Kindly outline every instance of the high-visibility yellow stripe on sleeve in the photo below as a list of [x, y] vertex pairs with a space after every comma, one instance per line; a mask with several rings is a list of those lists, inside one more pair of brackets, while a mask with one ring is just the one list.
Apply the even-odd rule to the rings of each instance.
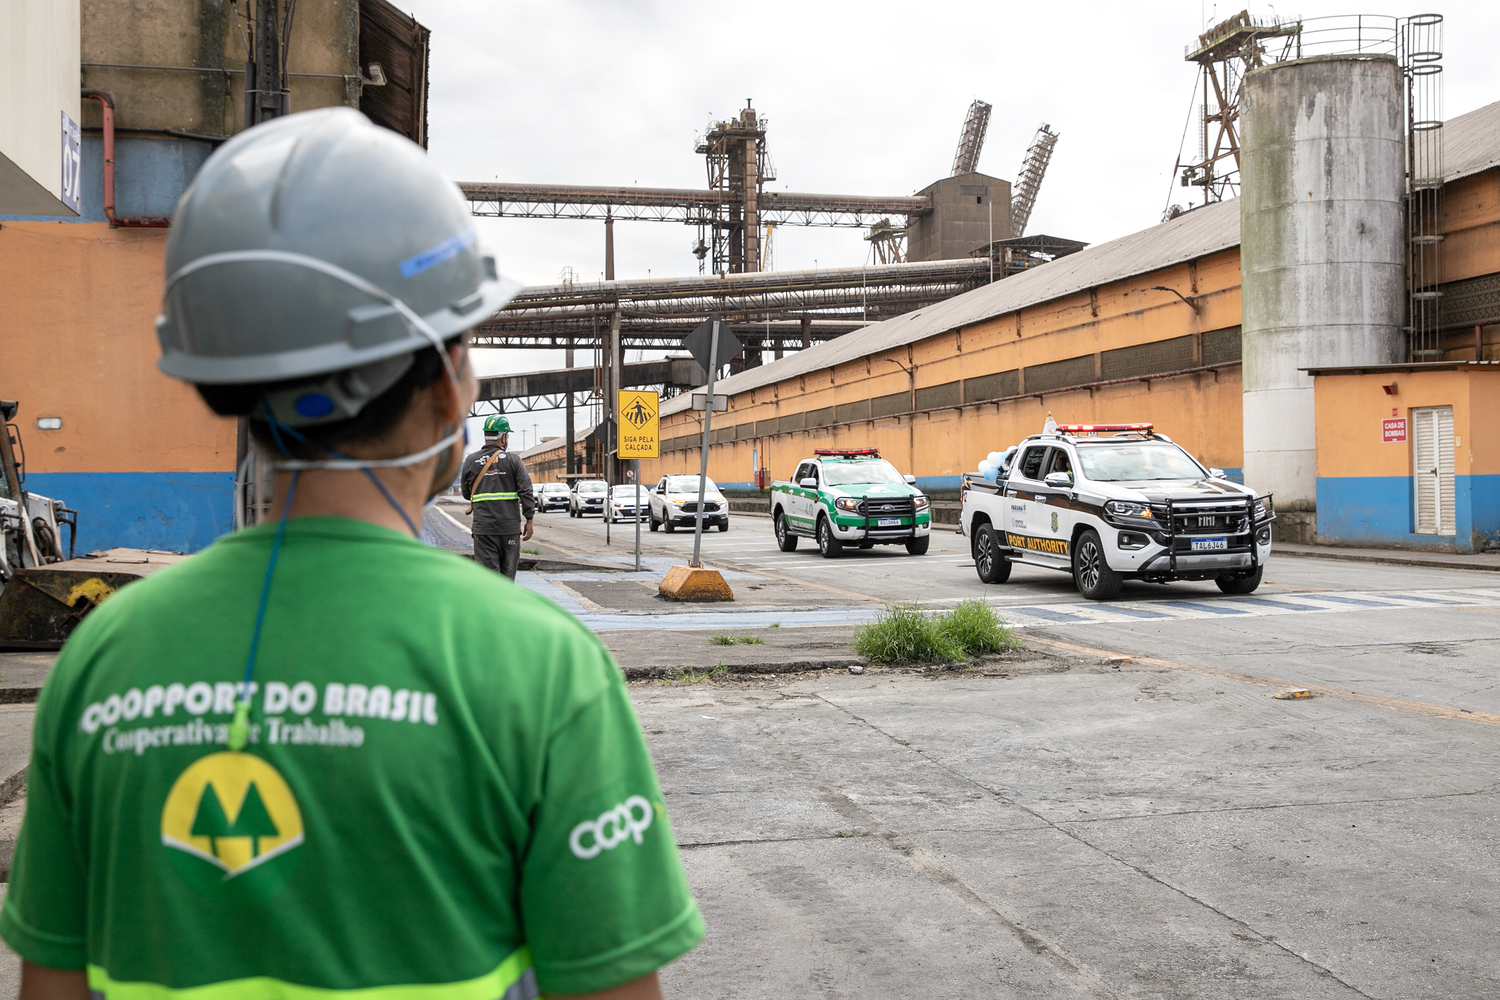
[[467, 981], [436, 984], [407, 984], [347, 989], [331, 989], [305, 986], [268, 977], [252, 977], [177, 989], [150, 982], [117, 982], [101, 966], [89, 965], [87, 972], [89, 988], [109, 1000], [534, 1000], [538, 995], [528, 947], [523, 946], [512, 953], [492, 972]]

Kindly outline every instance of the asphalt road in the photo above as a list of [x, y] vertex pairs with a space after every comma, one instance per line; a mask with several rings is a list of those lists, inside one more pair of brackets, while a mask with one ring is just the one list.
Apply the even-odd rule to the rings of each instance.
[[[1499, 995], [1500, 807], [1493, 756], [1500, 729], [1500, 574], [1273, 557], [1259, 593], [1231, 599], [1211, 584], [1128, 585], [1119, 602], [1084, 602], [1064, 575], [1018, 568], [1008, 584], [986, 588], [975, 578], [963, 537], [940, 531], [923, 558], [888, 547], [825, 561], [814, 552], [779, 553], [764, 518], [736, 517], [731, 532], [704, 536], [705, 559], [732, 574], [747, 633], [773, 617], [749, 586], [781, 586], [809, 609], [849, 618], [895, 600], [938, 606], [982, 596], [1028, 640], [1031, 651], [985, 676], [877, 670], [633, 688], [710, 936], [663, 977], [675, 996], [1202, 997], [1488, 997]], [[542, 519], [537, 542], [607, 559], [598, 521]], [[684, 560], [692, 535], [642, 534], [652, 567]], [[612, 599], [625, 579], [595, 586], [593, 604], [670, 622], [644, 599]], [[1286, 687], [1310, 688], [1313, 698], [1281, 701], [1272, 696]]]
[[[692, 533], [643, 533], [643, 573], [633, 572], [630, 525], [616, 525], [606, 547], [601, 522], [546, 515], [528, 548], [555, 567], [520, 577], [596, 628], [624, 663], [690, 648], [737, 663], [846, 653], [850, 631], [891, 601], [939, 607], [982, 596], [1028, 644], [973, 671], [837, 670], [634, 683], [631, 689], [657, 764], [675, 834], [709, 930], [703, 945], [662, 973], [668, 997], [1180, 997], [1184, 998], [1489, 997], [1500, 995], [1500, 806], [1494, 761], [1500, 726], [1500, 574], [1274, 557], [1255, 596], [1227, 598], [1210, 584], [1129, 585], [1118, 602], [1084, 602], [1064, 574], [1018, 568], [1008, 584], [986, 588], [975, 577], [962, 536], [939, 530], [924, 557], [891, 546], [824, 561], [815, 551], [777, 552], [766, 518], [734, 516], [731, 531], [704, 535], [704, 554], [737, 591], [733, 606], [676, 607], [655, 596], [655, 580], [691, 552]], [[7, 775], [24, 760], [30, 706], [15, 705], [0, 740]], [[763, 645], [712, 647], [706, 638], [724, 632], [765, 638]], [[15, 995], [15, 960], [0, 957], [0, 996]], [[434, 516], [463, 538], [461, 506]], [[1272, 696], [1287, 687], [1307, 688], [1313, 697], [1283, 701]], [[19, 800], [0, 815], [0, 838], [13, 827]]]

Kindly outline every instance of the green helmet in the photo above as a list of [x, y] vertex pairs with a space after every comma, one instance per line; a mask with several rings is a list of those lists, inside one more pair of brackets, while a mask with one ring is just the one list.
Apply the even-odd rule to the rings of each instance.
[[483, 427], [484, 437], [497, 437], [511, 432], [511, 428], [507, 417], [503, 415], [492, 415], [485, 420]]
[[177, 206], [166, 248], [166, 291], [157, 325], [163, 373], [197, 384], [295, 383], [265, 399], [277, 418], [293, 426], [349, 418], [401, 377], [415, 353], [481, 323], [512, 297], [519, 286], [501, 278], [457, 187], [440, 173], [420, 147], [348, 108], [328, 108], [287, 116], [243, 132], [223, 145], [204, 165]]

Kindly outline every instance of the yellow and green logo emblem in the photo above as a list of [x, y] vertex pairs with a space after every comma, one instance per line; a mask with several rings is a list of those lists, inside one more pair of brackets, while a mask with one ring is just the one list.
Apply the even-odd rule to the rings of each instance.
[[218, 752], [197, 760], [180, 775], [168, 794], [162, 813], [161, 834], [163, 844], [204, 860], [224, 870], [228, 880], [304, 843], [303, 821], [295, 798], [281, 774], [262, 758], [239, 752]]

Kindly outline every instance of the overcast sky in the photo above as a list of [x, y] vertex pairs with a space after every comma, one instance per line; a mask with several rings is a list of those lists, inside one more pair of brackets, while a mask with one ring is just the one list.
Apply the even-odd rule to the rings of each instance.
[[[1183, 51], [1200, 31], [1242, 7], [1192, 2], [936, 3], [761, 1], [725, 6], [683, 2], [396, 0], [432, 31], [429, 150], [439, 165], [456, 180], [705, 187], [704, 159], [693, 152], [694, 139], [710, 122], [735, 116], [749, 97], [768, 124], [768, 146], [781, 190], [876, 195], [909, 195], [948, 174], [967, 107], [976, 97], [994, 105], [979, 170], [1012, 181], [1038, 125], [1047, 121], [1061, 135], [1027, 231], [1100, 243], [1156, 224], [1166, 204], [1187, 193], [1171, 181], [1197, 78]], [[603, 274], [603, 222], [482, 219], [505, 272], [527, 284], [553, 282], [566, 265], [587, 280]], [[1436, 6], [1445, 20], [1444, 113], [1449, 118], [1500, 99], [1500, 63], [1493, 51], [1500, 29], [1500, 2], [1465, 0]], [[623, 222], [615, 226], [617, 277], [698, 273], [690, 248], [697, 230], [667, 223]], [[784, 227], [774, 233], [775, 268], [859, 265], [869, 252], [860, 230]], [[485, 374], [562, 366], [561, 352], [491, 351], [476, 359]], [[1346, 3], [1254, 6], [1252, 15], [1312, 18], [1351, 11]], [[560, 433], [562, 415], [536, 414], [517, 421], [531, 433]]]

